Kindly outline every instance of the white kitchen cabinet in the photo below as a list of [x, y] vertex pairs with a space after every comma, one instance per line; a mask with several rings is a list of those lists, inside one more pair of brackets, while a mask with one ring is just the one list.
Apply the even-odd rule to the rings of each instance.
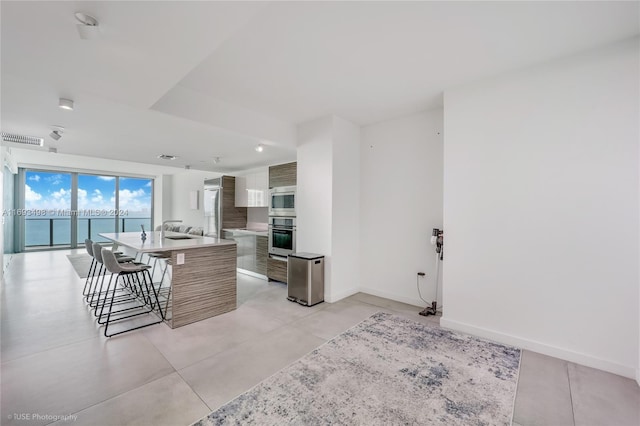
[[268, 169], [265, 168], [245, 175], [236, 177], [236, 207], [268, 207]]
[[269, 194], [268, 179], [268, 169], [264, 169], [263, 171], [260, 171], [254, 174], [255, 182], [255, 207], [268, 207], [268, 198]]
[[235, 183], [235, 207], [248, 207], [248, 201], [247, 180], [247, 176], [236, 176]]

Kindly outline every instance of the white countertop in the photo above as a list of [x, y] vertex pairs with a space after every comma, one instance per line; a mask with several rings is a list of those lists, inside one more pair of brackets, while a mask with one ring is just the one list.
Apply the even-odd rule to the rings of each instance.
[[[174, 240], [166, 238], [160, 240], [160, 231], [148, 232], [146, 240], [142, 241], [140, 232], [108, 233], [100, 233], [99, 235], [120, 245], [131, 248], [139, 252], [152, 252], [169, 251], [226, 245], [235, 245], [236, 241], [209, 237], [189, 235], [189, 239]], [[188, 234], [166, 231], [165, 236], [184, 236]]]

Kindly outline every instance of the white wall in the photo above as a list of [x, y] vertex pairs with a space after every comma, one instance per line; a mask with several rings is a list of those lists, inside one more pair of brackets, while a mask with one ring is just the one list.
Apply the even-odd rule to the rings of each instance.
[[330, 116], [298, 125], [297, 176], [297, 251], [317, 253], [325, 255], [325, 301], [335, 302], [358, 291], [359, 275], [359, 231], [358, 227], [359, 197], [359, 150], [360, 132], [358, 126], [338, 117]]
[[[217, 173], [194, 170], [185, 170], [173, 175], [171, 181], [171, 206], [170, 217], [165, 213], [165, 220], [171, 219], [178, 220], [182, 220], [184, 225], [196, 227], [204, 227], [204, 216], [203, 203], [204, 195], [203, 191], [205, 179], [212, 179], [222, 175]], [[189, 199], [191, 191], [198, 191], [198, 210], [191, 209]]]
[[416, 288], [417, 272], [426, 272], [426, 279], [419, 279], [423, 296], [428, 302], [435, 298], [435, 250], [429, 243], [432, 228], [442, 228], [443, 192], [443, 113], [441, 108], [364, 127], [362, 133], [361, 152], [361, 214], [360, 225], [361, 241], [361, 291], [368, 293], [420, 306], [425, 304], [420, 299]]
[[634, 378], [639, 358], [639, 264], [639, 188], [638, 123], [639, 111], [639, 53], [638, 39], [451, 90], [445, 91], [444, 222], [447, 249], [444, 265], [444, 317], [441, 325], [469, 332]]
[[296, 207], [297, 221], [296, 251], [301, 252], [311, 252], [325, 255], [325, 300], [329, 301], [332, 294], [332, 276], [331, 272], [332, 262], [331, 250], [332, 245], [332, 133], [333, 117], [326, 117], [298, 125], [297, 144], [297, 203]]
[[338, 300], [351, 295], [357, 292], [360, 284], [360, 232], [359, 228], [360, 218], [360, 128], [352, 123], [338, 117], [333, 117], [332, 172], [332, 287], [331, 300]]

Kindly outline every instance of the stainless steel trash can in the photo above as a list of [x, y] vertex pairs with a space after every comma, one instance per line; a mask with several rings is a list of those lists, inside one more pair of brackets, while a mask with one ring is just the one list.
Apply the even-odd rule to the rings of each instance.
[[287, 279], [288, 277], [288, 300], [307, 306], [311, 306], [324, 301], [324, 255], [309, 253], [293, 253], [288, 256]]

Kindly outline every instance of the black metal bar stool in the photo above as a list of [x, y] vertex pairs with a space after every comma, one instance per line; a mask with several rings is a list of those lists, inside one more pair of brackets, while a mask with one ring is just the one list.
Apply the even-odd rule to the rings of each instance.
[[83, 296], [87, 297], [92, 286], [95, 273], [98, 266], [93, 252], [93, 242], [89, 239], [85, 239], [85, 246], [87, 253], [92, 257], [91, 262], [83, 290]]
[[[145, 264], [123, 263], [119, 263], [114, 254], [110, 251], [106, 249], [102, 249], [102, 259], [106, 270], [112, 274], [112, 278], [115, 277], [113, 290], [109, 291], [112, 283], [111, 278], [105, 293], [111, 295], [107, 313], [104, 312], [107, 302], [102, 305], [99, 322], [105, 325], [104, 336], [109, 337], [152, 325], [160, 323], [164, 320], [164, 314], [161, 308], [156, 290], [153, 285], [149, 271], [150, 266]], [[139, 291], [137, 299], [139, 305], [124, 309], [114, 310], [114, 302], [116, 293], [116, 289], [119, 281], [122, 281], [123, 287], [128, 287], [131, 291], [135, 286]], [[157, 306], [160, 320], [133, 327], [113, 333], [109, 334], [108, 330], [111, 323], [146, 314], [153, 314]], [[143, 312], [128, 313], [136, 309], [143, 309], [146, 308]], [[101, 319], [106, 314], [106, 319], [102, 323]]]

